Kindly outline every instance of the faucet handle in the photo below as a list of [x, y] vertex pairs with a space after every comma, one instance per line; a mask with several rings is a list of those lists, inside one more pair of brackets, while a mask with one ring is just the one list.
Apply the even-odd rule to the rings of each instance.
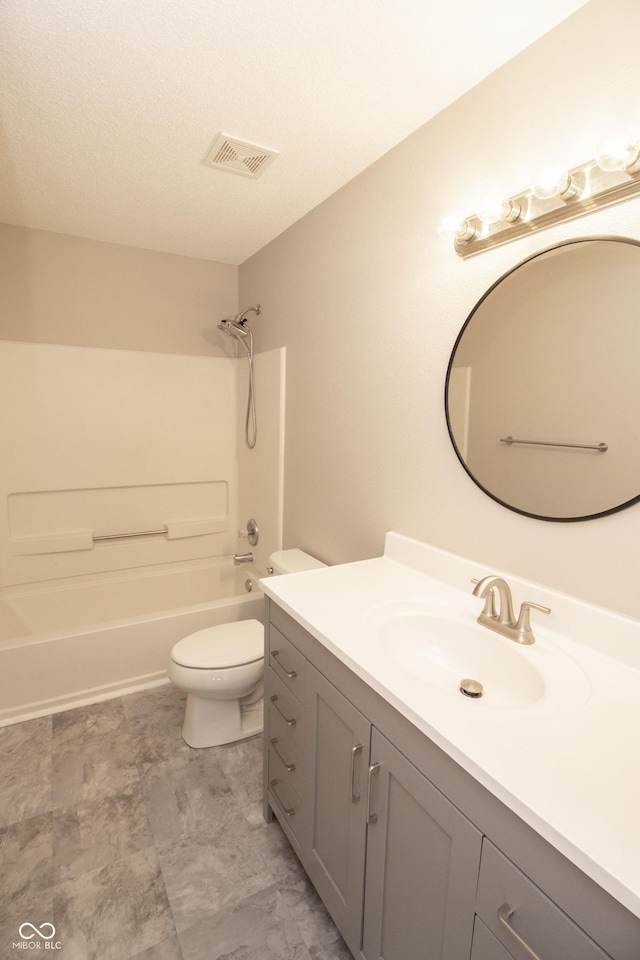
[[546, 614], [551, 614], [551, 608], [532, 602], [522, 602], [519, 615], [515, 628], [517, 633], [517, 642], [528, 644], [534, 643], [535, 639], [532, 630], [530, 620], [530, 610], [535, 609]]

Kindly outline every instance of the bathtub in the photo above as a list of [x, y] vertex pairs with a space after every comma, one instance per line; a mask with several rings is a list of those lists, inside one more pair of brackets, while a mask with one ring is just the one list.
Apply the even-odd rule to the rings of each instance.
[[173, 644], [191, 632], [221, 623], [253, 618], [263, 621], [264, 598], [258, 584], [259, 572], [250, 566], [234, 567], [231, 557], [177, 563], [0, 589], [0, 726], [41, 716], [167, 682], [166, 667]]

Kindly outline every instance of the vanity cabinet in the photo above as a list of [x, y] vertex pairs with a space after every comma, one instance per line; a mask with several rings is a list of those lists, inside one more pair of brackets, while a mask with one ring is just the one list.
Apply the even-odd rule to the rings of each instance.
[[482, 834], [374, 727], [372, 734], [367, 811], [368, 830], [362, 955], [369, 960], [458, 960], [469, 956], [472, 935], [474, 903]]
[[531, 829], [271, 600], [267, 600], [267, 649], [265, 677], [265, 818], [277, 817], [353, 955], [364, 960], [639, 960], [640, 954], [640, 922]]

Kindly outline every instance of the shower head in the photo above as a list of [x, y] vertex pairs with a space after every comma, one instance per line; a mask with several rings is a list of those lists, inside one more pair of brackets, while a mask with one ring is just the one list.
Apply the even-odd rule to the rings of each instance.
[[218, 325], [218, 329], [226, 333], [236, 339], [241, 339], [247, 336], [249, 331], [238, 322], [236, 318], [225, 318]]

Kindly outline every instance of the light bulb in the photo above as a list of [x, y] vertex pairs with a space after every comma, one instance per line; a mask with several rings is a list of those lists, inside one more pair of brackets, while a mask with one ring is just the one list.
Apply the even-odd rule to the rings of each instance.
[[476, 215], [481, 222], [488, 226], [497, 223], [502, 219], [502, 215], [504, 203], [499, 197], [487, 197], [482, 201], [477, 210]]
[[501, 222], [506, 222], [511, 223], [519, 218], [521, 211], [520, 204], [516, 201], [510, 199], [506, 200], [494, 197], [489, 197], [479, 207], [476, 213], [477, 218], [485, 225], [488, 226]]
[[631, 173], [638, 172], [640, 168], [640, 138], [637, 132], [629, 128], [612, 132], [608, 138], [601, 144], [596, 157], [596, 164], [605, 172], [624, 171]]
[[565, 169], [554, 168], [550, 167], [542, 171], [536, 178], [531, 187], [531, 193], [537, 198], [543, 200], [558, 198], [565, 201], [575, 196], [578, 191], [569, 174]]
[[456, 242], [465, 243], [471, 240], [476, 235], [477, 231], [476, 226], [468, 220], [465, 219], [458, 224], [458, 228], [455, 235]]
[[450, 235], [455, 236], [458, 232], [463, 218], [449, 215], [443, 218], [437, 230], [438, 234]]

